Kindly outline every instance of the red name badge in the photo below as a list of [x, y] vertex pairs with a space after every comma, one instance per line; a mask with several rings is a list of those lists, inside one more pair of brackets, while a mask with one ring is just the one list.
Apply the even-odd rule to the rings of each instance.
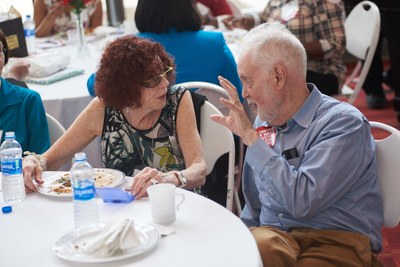
[[276, 140], [277, 133], [276, 132], [276, 128], [271, 126], [261, 126], [256, 129], [261, 139], [265, 141], [270, 147], [274, 147]]

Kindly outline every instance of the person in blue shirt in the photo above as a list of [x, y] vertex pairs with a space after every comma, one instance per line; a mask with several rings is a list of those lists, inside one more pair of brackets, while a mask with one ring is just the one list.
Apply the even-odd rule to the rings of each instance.
[[[203, 31], [200, 17], [193, 5], [192, 0], [166, 0], [162, 1], [152, 0], [139, 0], [136, 10], [135, 17], [136, 26], [140, 32], [137, 36], [151, 39], [162, 44], [170, 55], [174, 58], [176, 66], [176, 83], [196, 81], [208, 82], [218, 84], [218, 75], [221, 75], [229, 79], [236, 87], [241, 95], [241, 83], [237, 73], [237, 66], [234, 58], [221, 32], [215, 32]], [[89, 78], [87, 85], [90, 94], [94, 97], [94, 75]]]
[[247, 117], [234, 87], [228, 80], [220, 77], [221, 84], [231, 97], [220, 101], [231, 110], [228, 117], [212, 115], [213, 120], [224, 125], [241, 138], [247, 147], [242, 177], [245, 206], [240, 218], [250, 229], [257, 243], [265, 267], [274, 266], [383, 266], [375, 254], [382, 249], [382, 237], [381, 230], [383, 222], [382, 202], [376, 168], [375, 144], [368, 121], [355, 107], [325, 95], [313, 84], [306, 82], [307, 59], [304, 47], [292, 33], [278, 25], [262, 24], [252, 30], [243, 38], [238, 61], [238, 72], [243, 83], [243, 97], [258, 114], [253, 126]]
[[[36, 153], [44, 153], [50, 146], [50, 140], [45, 111], [40, 95], [36, 92], [13, 84], [5, 79], [0, 77], [0, 130], [2, 130], [1, 142], [4, 141], [5, 132], [10, 131], [15, 131], [16, 139], [20, 144], [23, 151], [28, 151]], [[7, 64], [9, 56], [8, 46], [3, 32], [0, 29], [0, 75], [2, 74], [4, 66]]]

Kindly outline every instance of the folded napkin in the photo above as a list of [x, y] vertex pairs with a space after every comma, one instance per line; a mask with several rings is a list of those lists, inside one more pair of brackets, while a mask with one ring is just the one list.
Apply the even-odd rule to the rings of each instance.
[[134, 222], [132, 219], [124, 218], [118, 218], [120, 219], [113, 220], [109, 222], [101, 228], [100, 232], [95, 235], [91, 235], [86, 238], [79, 238], [75, 241], [72, 242], [73, 247], [75, 248], [77, 253], [87, 254], [94, 257], [107, 257], [111, 256], [118, 251], [128, 250], [136, 247], [140, 245], [141, 243], [139, 236], [134, 227]]
[[70, 63], [70, 59], [69, 55], [63, 54], [59, 52], [46, 52], [39, 54], [35, 54], [24, 59], [30, 63], [29, 72], [29, 77], [34, 78], [40, 78], [48, 76], [58, 72], [66, 68]]

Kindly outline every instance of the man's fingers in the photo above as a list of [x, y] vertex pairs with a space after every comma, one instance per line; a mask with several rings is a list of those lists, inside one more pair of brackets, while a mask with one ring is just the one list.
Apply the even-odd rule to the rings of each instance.
[[210, 114], [210, 119], [211, 119], [216, 122], [221, 124], [225, 125], [225, 118], [226, 120], [225, 116], [221, 115], [213, 114], [211, 116]]

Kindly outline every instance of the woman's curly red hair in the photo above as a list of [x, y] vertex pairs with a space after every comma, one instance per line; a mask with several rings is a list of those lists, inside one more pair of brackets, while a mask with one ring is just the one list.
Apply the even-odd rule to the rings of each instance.
[[[145, 90], [144, 85], [144, 81], [148, 80], [158, 75], [168, 66], [174, 67], [173, 60], [167, 54], [162, 45], [150, 40], [130, 35], [119, 38], [107, 45], [101, 59], [99, 67], [96, 73], [95, 90], [98, 97], [103, 101], [106, 106], [111, 106], [122, 110], [124, 107], [141, 107], [140, 101], [142, 90]], [[174, 75], [170, 75], [171, 79], [174, 79]]]

